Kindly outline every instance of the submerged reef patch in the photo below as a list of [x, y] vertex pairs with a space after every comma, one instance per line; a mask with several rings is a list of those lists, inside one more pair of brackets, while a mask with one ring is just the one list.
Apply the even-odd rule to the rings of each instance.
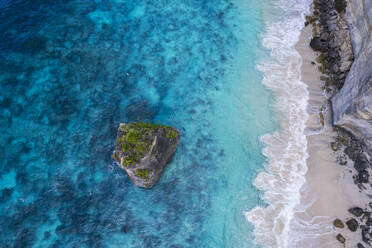
[[[231, 142], [229, 137], [240, 137], [256, 143], [258, 132], [265, 134], [270, 118], [255, 128], [256, 119], [250, 120], [248, 115], [235, 115], [244, 88], [250, 95], [249, 110], [259, 111], [261, 117], [267, 116], [267, 95], [260, 83], [260, 74], [254, 70], [260, 20], [259, 4], [263, 1], [254, 0], [245, 10], [230, 1], [152, 1], [146, 0], [80, 1], [76, 0], [56, 1], [27, 0], [23, 1], [2, 1], [0, 5], [0, 127], [2, 131], [0, 139], [0, 225], [5, 227], [0, 236], [0, 243], [12, 247], [95, 247], [210, 247], [211, 237], [215, 246], [245, 247], [240, 242], [246, 242], [247, 231], [235, 229], [235, 208], [224, 204], [224, 211], [215, 211], [229, 198], [229, 204], [254, 205], [259, 197], [248, 197], [244, 203], [240, 196], [247, 193], [251, 176], [264, 159], [259, 149], [246, 149], [242, 142]], [[140, 120], [178, 127], [182, 137], [171, 162], [153, 189], [145, 190], [135, 187], [119, 166], [111, 158], [120, 121], [128, 123]], [[232, 72], [232, 66], [240, 56], [248, 67], [252, 89], [247, 89], [246, 82], [237, 77], [228, 77]], [[251, 46], [243, 58], [238, 52], [246, 39]], [[242, 134], [240, 123], [251, 127], [250, 132]], [[138, 171], [139, 176], [146, 177], [146, 171]], [[232, 122], [227, 129], [224, 118]], [[260, 102], [253, 101], [258, 93]], [[249, 194], [259, 194], [252, 188]], [[239, 17], [244, 13], [248, 19]]]

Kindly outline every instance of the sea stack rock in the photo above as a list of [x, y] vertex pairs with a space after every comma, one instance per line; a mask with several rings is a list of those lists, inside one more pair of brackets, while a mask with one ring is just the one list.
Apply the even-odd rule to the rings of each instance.
[[178, 130], [172, 127], [162, 125], [140, 122], [134, 122], [129, 124], [121, 123], [118, 129], [117, 136], [116, 145], [113, 157], [120, 166], [127, 174], [132, 182], [137, 186], [146, 188], [150, 188], [154, 185], [161, 175], [165, 167], [172, 157], [178, 146], [180, 138], [180, 134]]

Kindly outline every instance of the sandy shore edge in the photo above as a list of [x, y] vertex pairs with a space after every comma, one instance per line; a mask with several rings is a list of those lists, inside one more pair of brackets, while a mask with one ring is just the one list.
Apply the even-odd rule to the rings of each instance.
[[[336, 153], [330, 148], [330, 143], [336, 139], [337, 134], [334, 130], [331, 120], [331, 108], [328, 100], [324, 94], [322, 89], [321, 74], [318, 69], [319, 64], [315, 61], [318, 54], [311, 49], [309, 45], [312, 35], [312, 29], [310, 24], [303, 29], [298, 43], [296, 47], [302, 58], [302, 71], [301, 80], [308, 86], [309, 96], [309, 102], [307, 110], [309, 114], [306, 131], [309, 157], [307, 161], [308, 170], [306, 176], [306, 183], [302, 189], [301, 207], [306, 206], [304, 209], [297, 209], [296, 217], [300, 224], [303, 234], [301, 243], [306, 247], [355, 247], [360, 240], [360, 236], [347, 230], [347, 228], [339, 229], [335, 228], [332, 223], [334, 219], [338, 218], [346, 220], [352, 216], [348, 213], [348, 209], [355, 206], [366, 206], [368, 203], [368, 199], [365, 195], [361, 194], [358, 188], [354, 183], [352, 177], [352, 168], [350, 160], [346, 165], [342, 166], [338, 163]], [[340, 232], [346, 239], [346, 246], [337, 241], [336, 237]]]

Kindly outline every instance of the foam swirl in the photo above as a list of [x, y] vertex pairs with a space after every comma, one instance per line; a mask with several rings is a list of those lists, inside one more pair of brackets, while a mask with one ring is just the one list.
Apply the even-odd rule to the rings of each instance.
[[268, 205], [264, 207], [258, 206], [250, 211], [245, 213], [246, 219], [254, 225], [255, 241], [265, 247], [276, 247], [285, 248], [290, 247], [291, 222], [294, 217], [296, 207], [300, 202], [300, 191], [305, 182], [305, 175], [307, 171], [306, 161], [308, 157], [307, 148], [307, 140], [304, 132], [306, 127], [308, 96], [307, 86], [301, 80], [301, 70], [302, 60], [300, 55], [295, 48], [305, 21], [305, 15], [309, 12], [311, 0], [296, 0], [292, 1], [280, 0], [275, 3], [284, 15], [281, 19], [267, 24], [267, 30], [263, 38], [263, 46], [270, 50], [270, 60], [261, 63], [257, 68], [264, 73], [263, 84], [273, 91], [276, 98], [275, 108], [278, 114], [278, 121], [280, 125], [280, 130], [272, 134], [266, 134], [260, 138], [265, 145], [263, 153], [268, 159], [263, 172], [259, 173], [253, 184], [264, 193], [262, 198]]

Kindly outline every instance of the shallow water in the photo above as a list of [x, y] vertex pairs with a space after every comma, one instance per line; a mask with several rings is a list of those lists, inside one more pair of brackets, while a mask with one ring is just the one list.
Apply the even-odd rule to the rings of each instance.
[[[4, 1], [0, 2], [0, 196], [0, 247], [253, 247], [252, 228], [243, 216], [244, 211], [260, 203], [259, 192], [251, 185], [264, 160], [259, 136], [275, 129], [271, 107], [273, 98], [261, 83], [262, 75], [256, 68], [257, 61], [266, 55], [260, 44], [260, 34], [263, 28], [263, 13], [269, 1], [222, 1], [217, 0], [203, 1], [146, 1], [142, 0], [126, 1]], [[181, 142], [175, 156], [154, 188], [146, 190], [134, 187], [125, 174], [111, 159], [117, 128], [120, 122], [128, 122], [136, 120], [151, 121], [176, 126], [181, 132]]]
[[[279, 0], [274, 2], [274, 10], [282, 13], [267, 19], [267, 29], [263, 36], [263, 46], [270, 50], [270, 57], [259, 64], [258, 68], [264, 73], [263, 83], [272, 90], [275, 97], [275, 102], [274, 106], [278, 115], [278, 123], [280, 127], [277, 131], [262, 136], [261, 140], [266, 145], [262, 153], [268, 158], [265, 164], [265, 170], [260, 172], [254, 181], [254, 185], [263, 192], [262, 198], [267, 205], [259, 206], [245, 213], [246, 217], [254, 226], [254, 233], [256, 242], [268, 248], [292, 248], [303, 247], [298, 242], [309, 237], [310, 232], [306, 233], [302, 232], [301, 220], [296, 219], [295, 212], [302, 213], [308, 206], [307, 202], [305, 206], [301, 201], [301, 189], [306, 181], [305, 175], [308, 169], [306, 161], [308, 157], [307, 140], [305, 133], [306, 123], [308, 116], [307, 112], [309, 93], [306, 85], [301, 80], [301, 71], [302, 59], [295, 47], [298, 41], [305, 22], [305, 16], [310, 13], [311, 0], [295, 0], [291, 1]], [[310, 246], [317, 245], [311, 242]]]

